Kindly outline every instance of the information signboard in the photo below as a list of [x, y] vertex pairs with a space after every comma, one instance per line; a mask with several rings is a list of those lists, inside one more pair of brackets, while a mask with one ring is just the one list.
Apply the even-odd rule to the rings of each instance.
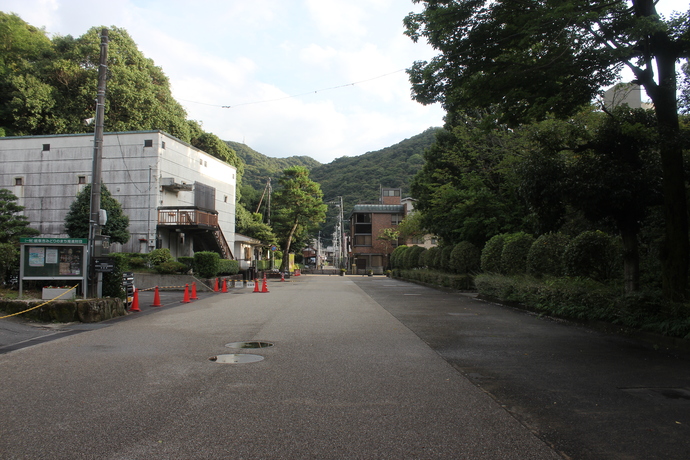
[[22, 280], [53, 280], [82, 281], [84, 287], [87, 274], [86, 258], [88, 239], [72, 238], [20, 238], [20, 296], [22, 288]]

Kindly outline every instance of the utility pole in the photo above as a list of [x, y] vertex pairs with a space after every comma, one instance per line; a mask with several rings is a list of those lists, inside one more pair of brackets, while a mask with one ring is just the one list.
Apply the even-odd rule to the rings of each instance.
[[93, 261], [96, 253], [96, 240], [100, 240], [101, 231], [100, 212], [102, 156], [104, 123], [105, 101], [107, 70], [108, 38], [108, 29], [104, 28], [101, 33], [100, 59], [98, 75], [98, 80], [96, 106], [95, 126], [90, 205], [89, 236], [88, 263], [89, 276], [88, 287], [89, 297], [99, 297], [101, 274], [96, 272]]

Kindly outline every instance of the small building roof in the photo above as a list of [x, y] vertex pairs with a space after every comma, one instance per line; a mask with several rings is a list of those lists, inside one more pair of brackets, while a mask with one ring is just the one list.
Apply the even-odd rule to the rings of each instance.
[[394, 205], [372, 204], [358, 204], [353, 207], [352, 214], [361, 213], [379, 213], [396, 214], [400, 214], [404, 213], [404, 205]]

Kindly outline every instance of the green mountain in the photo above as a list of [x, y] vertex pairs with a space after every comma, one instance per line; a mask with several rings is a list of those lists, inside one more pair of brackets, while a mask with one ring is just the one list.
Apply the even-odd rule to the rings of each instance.
[[256, 151], [242, 143], [226, 141], [226, 144], [236, 152], [238, 156], [245, 164], [245, 168], [242, 181], [244, 185], [249, 185], [256, 190], [261, 191], [264, 189], [267, 179], [271, 177], [274, 182], [279, 177], [284, 169], [294, 166], [303, 166], [311, 170], [322, 164], [308, 156], [296, 156], [285, 158], [271, 158]]
[[316, 166], [311, 171], [311, 178], [320, 184], [326, 200], [329, 200], [342, 195], [346, 215], [357, 202], [377, 202], [380, 196], [380, 187], [400, 187], [404, 196], [408, 194], [411, 180], [424, 163], [423, 153], [434, 141], [437, 128], [430, 128], [422, 133], [380, 150], [353, 157], [341, 157], [328, 164]]

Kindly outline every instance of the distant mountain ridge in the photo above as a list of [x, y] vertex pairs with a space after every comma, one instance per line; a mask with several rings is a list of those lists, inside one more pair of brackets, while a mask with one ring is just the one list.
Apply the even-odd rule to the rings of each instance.
[[307, 156], [295, 156], [284, 158], [272, 158], [256, 151], [245, 144], [231, 141], [225, 141], [227, 145], [235, 151], [240, 159], [245, 163], [245, 171], [243, 177], [243, 184], [250, 185], [257, 190], [263, 190], [263, 189], [268, 178], [277, 179], [281, 174], [284, 169], [294, 166], [303, 166], [311, 170], [322, 164], [316, 160]]

